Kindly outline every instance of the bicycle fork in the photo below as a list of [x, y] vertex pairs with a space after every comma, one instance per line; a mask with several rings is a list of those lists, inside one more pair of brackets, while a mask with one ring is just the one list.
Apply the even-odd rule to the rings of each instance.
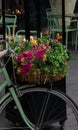
[[12, 87], [10, 88], [9, 89], [9, 90], [11, 94], [12, 95], [16, 105], [19, 111], [22, 118], [26, 124], [31, 130], [35, 130], [35, 128], [34, 124], [31, 123], [24, 112], [18, 97], [17, 96], [17, 95], [13, 87]]

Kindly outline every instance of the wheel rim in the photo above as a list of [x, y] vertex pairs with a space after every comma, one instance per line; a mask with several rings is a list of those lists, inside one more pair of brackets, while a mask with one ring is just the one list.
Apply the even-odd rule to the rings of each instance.
[[[21, 101], [23, 106], [26, 113], [26, 114], [32, 123], [35, 124], [36, 128], [40, 127], [38, 128], [40, 129], [44, 129], [46, 128], [48, 130], [48, 127], [54, 128], [55, 130], [60, 128], [62, 126], [64, 129], [65, 130], [69, 130], [71, 127], [71, 130], [77, 130], [78, 128], [78, 126], [77, 121], [73, 112], [71, 108], [70, 109], [70, 105], [65, 104], [63, 100], [62, 102], [62, 99], [60, 99], [58, 100], [57, 96], [53, 96], [51, 93], [49, 96], [49, 102], [47, 99], [46, 93], [48, 92], [47, 89], [43, 89], [39, 91], [39, 89], [32, 89], [30, 90], [21, 90], [22, 94], [22, 96]], [[18, 121], [20, 124], [20, 126], [25, 127], [26, 125], [25, 126], [24, 122]], [[43, 103], [44, 104], [48, 101], [47, 108], [46, 106], [46, 110], [44, 106], [45, 105], [42, 106]], [[44, 110], [45, 109], [45, 111], [45, 112], [43, 115]], [[54, 90], [53, 94], [55, 92]], [[43, 92], [44, 91], [46, 92]], [[10, 108], [10, 105], [9, 106]], [[61, 126], [60, 125], [61, 123]]]

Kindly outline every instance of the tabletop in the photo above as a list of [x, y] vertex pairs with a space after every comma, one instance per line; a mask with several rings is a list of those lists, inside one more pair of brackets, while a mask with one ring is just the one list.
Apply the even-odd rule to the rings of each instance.
[[65, 17], [76, 18], [78, 18], [78, 13], [75, 13], [71, 14], [65, 14]]
[[[64, 17], [74, 18], [78, 18], [78, 13], [69, 13], [64, 15], [66, 16]], [[51, 12], [50, 12], [48, 16], [51, 17], [62, 17], [62, 13], [57, 13], [59, 14]]]

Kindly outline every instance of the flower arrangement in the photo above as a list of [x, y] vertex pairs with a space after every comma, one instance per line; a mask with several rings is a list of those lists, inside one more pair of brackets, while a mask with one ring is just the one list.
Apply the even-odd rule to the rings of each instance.
[[57, 39], [52, 39], [46, 36], [39, 38], [35, 40], [31, 38], [30, 37], [30, 41], [26, 40], [26, 41], [21, 43], [16, 46], [16, 43], [11, 43], [10, 47], [16, 51], [16, 56], [14, 58], [15, 67], [16, 71], [20, 78], [21, 76], [22, 78], [22, 79], [27, 81], [30, 80], [34, 80], [30, 82], [38, 82], [38, 80], [42, 81], [42, 83], [44, 79], [45, 80], [48, 82], [54, 80], [58, 80], [65, 76], [67, 74], [68, 70], [68, 62], [69, 58], [66, 47], [60, 43]]

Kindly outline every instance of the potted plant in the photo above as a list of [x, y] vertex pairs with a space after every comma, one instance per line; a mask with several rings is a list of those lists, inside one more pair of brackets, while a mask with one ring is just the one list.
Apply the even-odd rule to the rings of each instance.
[[69, 57], [67, 51], [66, 46], [61, 43], [56, 39], [51, 39], [51, 38], [47, 36], [43, 36], [42, 38], [38, 38], [35, 40], [32, 38], [31, 37], [29, 42], [28, 40], [21, 42], [23, 43], [15, 43], [13, 42], [10, 44], [11, 48], [15, 50], [16, 54], [14, 57], [14, 62], [17, 75], [23, 80], [31, 83], [46, 82], [50, 82], [54, 81], [59, 80], [65, 76], [66, 76], [69, 67], [68, 64]]

